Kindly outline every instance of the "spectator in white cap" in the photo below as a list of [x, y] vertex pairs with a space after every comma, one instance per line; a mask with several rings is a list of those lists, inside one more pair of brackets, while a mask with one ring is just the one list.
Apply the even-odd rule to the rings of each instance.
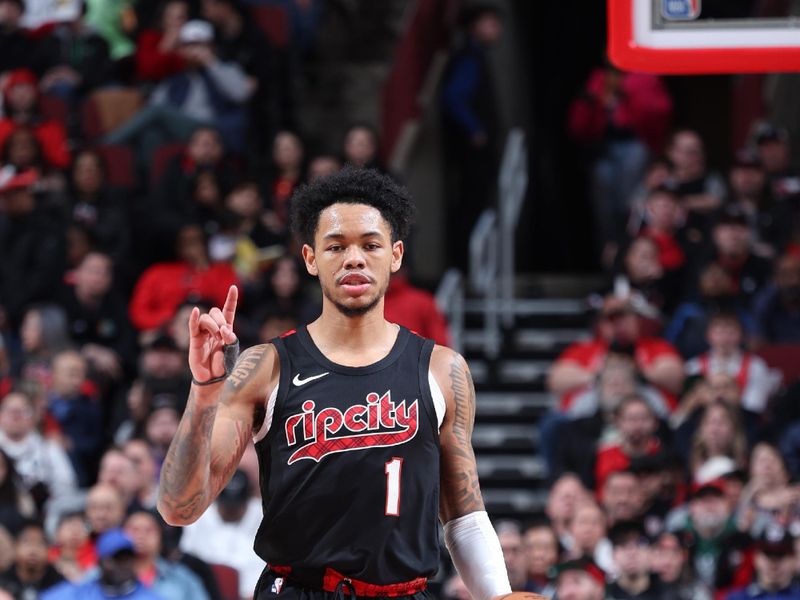
[[247, 126], [247, 113], [245, 105], [256, 89], [255, 81], [248, 77], [238, 63], [221, 61], [214, 50], [214, 34], [212, 26], [206, 21], [192, 20], [183, 24], [179, 30], [177, 51], [187, 64], [187, 69], [175, 74], [159, 83], [151, 95], [149, 104], [127, 122], [104, 139], [106, 143], [137, 143], [140, 165], [147, 165], [156, 147], [168, 141], [185, 141], [199, 126], [210, 126], [219, 130], [227, 149], [238, 152], [242, 150]]

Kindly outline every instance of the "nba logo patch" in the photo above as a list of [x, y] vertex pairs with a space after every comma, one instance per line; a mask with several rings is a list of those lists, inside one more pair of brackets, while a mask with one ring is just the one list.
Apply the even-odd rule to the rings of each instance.
[[701, 9], [701, 0], [661, 0], [661, 13], [664, 18], [668, 20], [691, 20], [695, 19], [700, 15]]
[[271, 588], [271, 592], [275, 594], [279, 594], [281, 592], [284, 582], [284, 578], [280, 577], [279, 577], [274, 580], [274, 581]]

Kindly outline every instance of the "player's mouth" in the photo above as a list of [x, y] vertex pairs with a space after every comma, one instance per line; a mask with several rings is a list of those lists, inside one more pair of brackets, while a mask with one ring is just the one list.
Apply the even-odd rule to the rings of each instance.
[[349, 295], [354, 297], [359, 296], [367, 291], [372, 281], [370, 278], [362, 273], [349, 273], [339, 278], [338, 283], [344, 290]]

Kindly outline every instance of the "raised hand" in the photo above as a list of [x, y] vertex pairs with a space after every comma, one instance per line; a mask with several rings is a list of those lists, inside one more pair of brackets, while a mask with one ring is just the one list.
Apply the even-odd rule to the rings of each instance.
[[225, 376], [224, 346], [237, 343], [233, 328], [238, 296], [238, 288], [231, 284], [222, 310], [214, 306], [208, 313], [200, 314], [200, 310], [196, 306], [192, 311], [189, 318], [189, 366], [195, 381], [202, 383]]

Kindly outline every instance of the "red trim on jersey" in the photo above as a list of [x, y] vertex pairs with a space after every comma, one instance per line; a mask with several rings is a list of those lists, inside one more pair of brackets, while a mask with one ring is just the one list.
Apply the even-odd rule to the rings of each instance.
[[296, 329], [292, 329], [290, 330], [285, 332], [278, 337], [283, 338], [284, 338], [296, 333]]
[[[322, 590], [334, 593], [338, 585], [342, 581], [348, 582], [357, 596], [370, 597], [397, 597], [413, 595], [426, 589], [427, 585], [427, 578], [423, 577], [417, 578], [410, 581], [384, 585], [373, 584], [347, 577], [333, 569], [326, 567], [322, 582]], [[278, 575], [292, 579], [303, 585], [308, 584], [292, 577], [292, 566], [276, 566], [269, 563], [268, 567], [270, 571]], [[313, 584], [307, 587], [319, 587]]]
[[377, 597], [395, 597], [411, 595], [415, 594], [425, 589], [427, 585], [427, 579], [423, 577], [418, 578], [408, 582], [384, 585], [378, 585], [372, 584], [346, 577], [333, 569], [327, 567], [323, 580], [323, 589], [328, 592], [335, 592], [340, 581], [344, 580], [349, 582], [352, 586], [356, 596]]

